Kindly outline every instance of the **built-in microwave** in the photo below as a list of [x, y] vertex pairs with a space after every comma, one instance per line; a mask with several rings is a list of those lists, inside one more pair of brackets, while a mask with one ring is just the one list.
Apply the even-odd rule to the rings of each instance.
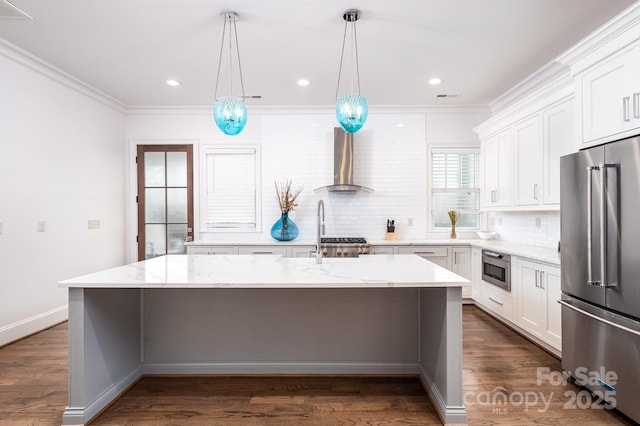
[[482, 251], [482, 279], [487, 282], [501, 288], [506, 291], [510, 292], [511, 288], [511, 274], [510, 257], [511, 256], [486, 249]]

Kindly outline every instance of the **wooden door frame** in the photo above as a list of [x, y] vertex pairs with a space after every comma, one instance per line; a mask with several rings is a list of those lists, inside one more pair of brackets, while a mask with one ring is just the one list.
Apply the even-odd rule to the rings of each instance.
[[144, 179], [139, 178], [144, 175], [144, 162], [142, 159], [145, 152], [185, 152], [187, 156], [187, 222], [191, 230], [186, 233], [193, 239], [195, 222], [194, 224], [194, 181], [193, 177], [194, 171], [193, 144], [137, 144], [135, 148], [136, 152], [135, 160], [136, 164], [136, 169], [137, 192], [136, 198], [137, 232], [136, 238], [137, 248], [137, 260], [145, 260], [145, 249], [144, 238], [140, 237], [144, 235]]

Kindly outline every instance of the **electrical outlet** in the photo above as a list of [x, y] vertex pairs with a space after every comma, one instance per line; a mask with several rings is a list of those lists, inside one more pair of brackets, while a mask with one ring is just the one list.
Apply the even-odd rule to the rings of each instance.
[[0, 234], [4, 233], [3, 232], [3, 222], [0, 222]]
[[88, 222], [88, 229], [99, 229], [101, 226], [101, 221], [98, 219], [89, 219]]
[[538, 227], [538, 230], [541, 226], [541, 219], [540, 217], [536, 217], [535, 224], [537, 229]]
[[37, 223], [37, 231], [40, 232], [45, 232], [46, 230], [46, 221], [44, 220], [39, 220]]
[[407, 222], [407, 226], [413, 226], [414, 222], [414, 218], [412, 217], [408, 217]]

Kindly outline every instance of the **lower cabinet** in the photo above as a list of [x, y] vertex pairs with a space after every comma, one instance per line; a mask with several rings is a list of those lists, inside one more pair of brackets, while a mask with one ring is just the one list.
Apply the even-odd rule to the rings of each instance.
[[256, 254], [277, 255], [288, 256], [288, 248], [285, 246], [277, 246], [261, 245], [259, 246], [238, 246], [237, 254]]
[[187, 246], [186, 253], [189, 254], [194, 254], [217, 255], [224, 255], [235, 254], [235, 248], [232, 246]]
[[378, 246], [374, 245], [370, 245], [370, 254], [396, 254], [398, 249], [394, 246], [388, 245], [382, 245]]
[[[471, 249], [468, 247], [455, 247], [451, 247], [451, 271], [471, 281], [472, 280], [471, 267]], [[472, 285], [471, 283], [462, 287], [462, 297], [468, 299], [472, 298]]]
[[[470, 247], [453, 246], [401, 246], [397, 247], [397, 254], [416, 254], [465, 278], [471, 281], [471, 251]], [[471, 282], [462, 286], [462, 299], [472, 299], [472, 291]]]
[[472, 298], [477, 301], [480, 301], [482, 297], [482, 288], [483, 284], [482, 275], [482, 249], [474, 247], [471, 250], [471, 288]]
[[534, 336], [542, 340], [557, 349], [561, 351], [561, 310], [558, 301], [561, 295], [560, 278], [560, 268], [558, 267], [519, 258], [512, 258], [512, 283], [517, 289], [516, 313], [515, 320], [516, 324]]

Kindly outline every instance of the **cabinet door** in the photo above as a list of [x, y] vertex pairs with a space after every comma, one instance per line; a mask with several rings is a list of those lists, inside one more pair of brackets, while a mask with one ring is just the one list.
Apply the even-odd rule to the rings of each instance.
[[477, 301], [482, 301], [482, 249], [478, 248], [471, 248], [471, 278], [472, 294], [472, 298]]
[[631, 106], [633, 94], [630, 82], [632, 76], [635, 59], [638, 53], [637, 48], [622, 53], [605, 60], [583, 75], [581, 79], [583, 143], [588, 143], [608, 136], [615, 135], [631, 128]]
[[499, 176], [498, 172], [499, 162], [499, 155], [498, 151], [499, 147], [498, 140], [494, 137], [482, 143], [481, 148], [481, 169], [482, 177], [481, 181], [482, 185], [481, 192], [481, 202], [484, 207], [492, 207], [497, 200], [497, 193], [499, 185]]
[[511, 129], [510, 129], [498, 135], [497, 139], [499, 147], [499, 152], [498, 167], [499, 179], [498, 186], [497, 201], [494, 205], [502, 207], [511, 205], [512, 201], [512, 181], [513, 159], [513, 139]]
[[514, 270], [515, 286], [517, 286], [516, 321], [519, 325], [536, 335], [542, 337], [542, 331], [546, 327], [545, 323], [546, 313], [546, 294], [541, 284], [539, 264], [519, 259], [513, 262]]
[[558, 302], [561, 296], [561, 289], [560, 268], [548, 266], [541, 267], [542, 279], [542, 284], [546, 293], [546, 317], [544, 333], [545, 340], [559, 350], [561, 350], [561, 307]]
[[[451, 271], [471, 281], [471, 249], [468, 247], [452, 247], [451, 250], [452, 257], [451, 262]], [[472, 292], [471, 283], [463, 285], [462, 292], [462, 298], [472, 298]]]
[[559, 205], [560, 201], [560, 157], [578, 151], [578, 147], [574, 140], [573, 129], [573, 99], [570, 99], [543, 112], [543, 150], [542, 200], [544, 205]]
[[542, 171], [542, 163], [541, 159], [542, 149], [542, 142], [539, 115], [535, 116], [515, 125], [513, 142], [515, 163], [514, 168], [514, 205], [538, 205], [540, 202], [540, 178]]

